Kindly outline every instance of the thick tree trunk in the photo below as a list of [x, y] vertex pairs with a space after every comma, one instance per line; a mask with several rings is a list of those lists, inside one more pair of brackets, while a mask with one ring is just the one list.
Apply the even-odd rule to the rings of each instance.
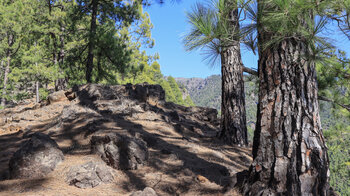
[[88, 53], [86, 69], [86, 79], [87, 83], [91, 83], [92, 81], [91, 77], [92, 77], [93, 64], [94, 56], [95, 41], [95, 37], [97, 25], [97, 14], [98, 4], [98, 0], [92, 0], [92, 7], [90, 33], [89, 38]]
[[218, 136], [230, 144], [233, 144], [241, 146], [246, 146], [248, 143], [246, 122], [245, 99], [244, 86], [242, 65], [240, 51], [240, 46], [238, 40], [235, 45], [224, 51], [223, 51], [221, 56], [222, 66], [221, 70], [222, 74], [222, 93], [221, 116], [221, 132]]
[[[260, 22], [265, 13], [271, 14], [270, 9], [276, 9], [268, 6], [264, 0], [258, 0], [258, 10], [260, 14], [258, 20], [259, 62], [258, 66], [259, 76], [259, 100], [256, 127], [253, 144], [253, 161], [249, 171], [249, 176], [244, 185], [245, 195], [310, 195], [325, 196], [330, 194], [329, 187], [329, 162], [321, 125], [319, 113], [318, 94], [315, 65], [314, 61], [308, 59], [313, 56], [312, 51], [306, 43], [305, 38], [300, 37], [294, 38], [286, 38], [270, 47], [265, 46], [273, 37], [273, 32], [268, 32]], [[299, 22], [306, 20], [305, 15]], [[313, 28], [304, 23], [306, 28]], [[313, 18], [311, 11], [308, 17]]]
[[8, 75], [10, 71], [11, 57], [11, 52], [8, 48], [7, 55], [7, 63], [4, 73], [3, 89], [2, 93], [1, 106], [3, 106], [4, 107], [6, 103], [7, 87], [8, 79]]
[[246, 124], [245, 97], [244, 89], [243, 72], [243, 66], [241, 58], [240, 45], [239, 38], [234, 34], [239, 30], [238, 11], [237, 6], [230, 2], [226, 2], [226, 6], [233, 9], [228, 13], [228, 17], [231, 22], [232, 38], [233, 42], [231, 43], [229, 47], [224, 47], [224, 48], [221, 54], [221, 58], [222, 88], [221, 118], [221, 130], [219, 134], [219, 138], [221, 138], [229, 144], [234, 145], [244, 146], [248, 145], [247, 129]]
[[299, 40], [293, 39], [286, 39], [277, 46], [269, 48], [260, 53], [259, 66], [259, 76], [260, 80], [259, 93], [259, 101], [256, 128], [253, 146], [253, 162], [250, 168], [250, 174], [245, 186], [245, 195], [270, 195], [274, 194], [291, 195], [328, 195], [329, 187], [329, 164], [327, 152], [321, 126], [317, 96], [318, 89], [317, 88], [315, 64], [305, 59], [308, 51], [307, 46]]

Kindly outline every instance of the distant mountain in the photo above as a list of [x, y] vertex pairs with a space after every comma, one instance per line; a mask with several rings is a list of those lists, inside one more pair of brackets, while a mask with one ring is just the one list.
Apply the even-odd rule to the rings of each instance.
[[[178, 83], [180, 88], [186, 88], [189, 94], [195, 105], [200, 106], [213, 108], [217, 109], [220, 114], [221, 108], [221, 75], [213, 75], [206, 78], [175, 78], [176, 82]], [[255, 123], [257, 106], [258, 95], [257, 93], [256, 82], [252, 79], [248, 77], [245, 77], [246, 108], [247, 116], [247, 120], [248, 126], [252, 131], [255, 127]], [[249, 135], [252, 137], [252, 134]]]
[[[200, 106], [214, 108], [220, 112], [221, 108], [221, 75], [213, 75], [206, 78], [175, 78], [176, 81], [181, 89], [186, 88], [195, 105]], [[245, 75], [246, 110], [247, 114], [247, 121], [249, 128], [254, 129], [255, 125], [258, 96], [257, 82], [253, 79]], [[320, 113], [323, 129], [328, 129], [333, 126], [340, 122], [342, 123], [350, 121], [347, 119], [337, 117], [332, 111], [332, 106], [329, 102], [320, 101]]]
[[180, 88], [184, 86], [187, 90], [190, 95], [191, 98], [196, 105], [201, 106], [213, 108], [220, 110], [221, 104], [221, 76], [219, 75], [213, 75], [209, 77], [204, 79], [202, 78], [175, 78], [175, 79], [179, 85]]

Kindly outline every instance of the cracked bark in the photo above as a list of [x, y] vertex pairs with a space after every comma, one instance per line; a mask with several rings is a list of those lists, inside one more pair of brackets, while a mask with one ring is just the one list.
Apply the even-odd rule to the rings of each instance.
[[[243, 66], [241, 58], [240, 45], [239, 38], [233, 38], [233, 43], [222, 51], [221, 56], [222, 89], [221, 119], [221, 130], [218, 137], [222, 139], [232, 145], [244, 146], [248, 145], [247, 129], [246, 124], [245, 97], [244, 89], [243, 72]], [[238, 10], [234, 8], [229, 17], [232, 21], [233, 33], [239, 29], [238, 14]]]
[[[264, 51], [260, 54], [259, 65], [259, 76], [260, 80], [259, 91], [259, 101], [256, 127], [253, 146], [253, 162], [250, 168], [250, 173], [244, 188], [245, 195], [271, 195], [275, 194], [288, 195], [329, 195], [329, 162], [325, 143], [321, 127], [319, 112], [319, 107], [317, 94], [318, 90], [317, 86], [315, 64], [303, 58], [308, 54], [308, 48], [303, 42], [293, 39], [286, 39], [277, 46], [269, 48]], [[267, 40], [259, 39], [263, 41]]]
[[[274, 46], [263, 48], [264, 44], [270, 41], [273, 36], [271, 32], [266, 31], [258, 18], [259, 60], [258, 66], [259, 78], [259, 100], [256, 127], [253, 143], [253, 161], [250, 167], [248, 176], [243, 186], [245, 195], [312, 195], [323, 196], [330, 195], [329, 186], [329, 162], [321, 125], [319, 113], [318, 94], [315, 65], [313, 61], [309, 61], [308, 57], [312, 55], [311, 51], [305, 41], [301, 38], [286, 38]], [[271, 8], [265, 5], [263, 0], [259, 0], [258, 6], [261, 16]], [[311, 11], [308, 17], [313, 18]]]

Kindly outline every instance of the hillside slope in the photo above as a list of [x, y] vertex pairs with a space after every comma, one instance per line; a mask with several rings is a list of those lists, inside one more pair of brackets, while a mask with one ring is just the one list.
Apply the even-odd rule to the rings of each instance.
[[[333, 109], [332, 104], [328, 102], [320, 101], [320, 114], [322, 126], [329, 150], [328, 152], [330, 160], [331, 180], [331, 185], [336, 191], [342, 195], [350, 195], [350, 175], [349, 171], [350, 159], [349, 155], [350, 149], [349, 150], [350, 134], [350, 119], [340, 115], [341, 111]], [[206, 107], [211, 107], [220, 110], [221, 92], [221, 77], [218, 75], [214, 75], [204, 79], [200, 78], [176, 78], [177, 82], [187, 89], [194, 103], [199, 106]], [[246, 77], [245, 78], [246, 108], [247, 117], [248, 133], [249, 142], [252, 143], [255, 126], [258, 95], [257, 82]]]
[[[62, 100], [50, 103], [35, 104], [31, 101], [0, 111], [1, 119], [5, 119], [0, 125], [0, 195], [129, 195], [150, 186], [159, 195], [237, 195], [233, 189], [224, 194], [223, 189], [229, 184], [236, 173], [247, 168], [251, 163], [250, 149], [228, 146], [224, 144], [215, 137], [218, 130], [217, 110], [199, 107], [186, 107], [167, 102], [165, 102], [165, 93], [159, 85], [118, 85], [114, 86], [90, 84], [77, 87], [65, 92]], [[71, 167], [90, 162], [101, 161], [101, 157], [92, 151], [92, 138], [109, 136], [111, 134], [139, 141], [147, 146], [149, 157], [145, 165], [134, 170], [124, 170], [112, 169], [114, 178], [112, 183], [99, 185], [93, 188], [80, 189], [67, 183], [66, 179]], [[65, 160], [57, 166], [55, 170], [45, 177], [32, 179], [9, 179], [9, 161], [12, 156], [31, 135], [38, 132], [46, 134], [56, 141], [59, 147], [63, 151]]]

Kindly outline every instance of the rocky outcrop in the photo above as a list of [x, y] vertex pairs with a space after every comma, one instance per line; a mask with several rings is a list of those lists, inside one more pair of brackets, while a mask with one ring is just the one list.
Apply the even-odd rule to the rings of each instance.
[[131, 194], [130, 196], [157, 196], [156, 192], [151, 188], [150, 187], [146, 187], [143, 191], [137, 191]]
[[[233, 148], [222, 151], [220, 147], [224, 144], [215, 138], [218, 128], [215, 110], [198, 107], [187, 107], [164, 101], [164, 92], [161, 87], [146, 84], [134, 85], [118, 85], [114, 86], [90, 84], [75, 87], [64, 93], [69, 101], [56, 102], [52, 104], [44, 104], [37, 108], [26, 107], [25, 111], [18, 113], [13, 112], [25, 108], [17, 106], [7, 113], [0, 113], [7, 121], [0, 129], [15, 128], [17, 130], [1, 135], [0, 140], [0, 179], [10, 179], [8, 164], [11, 157], [18, 148], [22, 140], [29, 140], [30, 134], [37, 132], [46, 133], [55, 140], [67, 156], [64, 162], [58, 166], [45, 178], [15, 181], [15, 189], [8, 185], [7, 180], [0, 182], [0, 192], [6, 195], [25, 193], [31, 195], [48, 195], [52, 194], [63, 195], [69, 194], [84, 195], [109, 195], [113, 194], [136, 195], [201, 195], [211, 188], [210, 194], [220, 194], [221, 187], [225, 185], [231, 171], [226, 168], [244, 165], [237, 157], [239, 153], [231, 153]], [[31, 163], [34, 167], [28, 170], [37, 173], [38, 163]], [[196, 179], [196, 175], [202, 175], [203, 179]], [[149, 188], [142, 190], [146, 187], [152, 187], [155, 191]], [[234, 160], [235, 164], [231, 164], [230, 160]], [[20, 126], [21, 132], [16, 128]], [[199, 184], [205, 178], [205, 182]]]
[[65, 122], [70, 122], [73, 120], [74, 120], [83, 115], [87, 116], [91, 118], [96, 118], [94, 119], [101, 117], [101, 115], [93, 109], [76, 104], [72, 104], [64, 106], [61, 116], [62, 121]]
[[111, 86], [113, 85], [90, 84], [79, 86], [75, 86], [72, 90], [76, 95], [79, 99], [80, 102], [88, 104], [93, 102], [97, 100], [116, 100], [127, 97], [127, 98], [137, 100], [141, 102], [161, 102], [165, 100], [165, 92], [160, 85], [150, 85], [146, 83], [139, 84], [133, 85], [129, 84], [125, 85], [117, 85]]
[[92, 188], [97, 186], [103, 183], [109, 183], [113, 181], [114, 180], [111, 169], [103, 163], [98, 162], [94, 161], [90, 161], [82, 165], [72, 166], [66, 174], [66, 181], [69, 185], [73, 185], [79, 188]]
[[48, 96], [48, 100], [50, 104], [57, 102], [67, 101], [68, 100], [65, 94], [65, 91], [61, 90], [62, 91], [58, 91], [53, 93]]
[[150, 85], [146, 83], [143, 84], [135, 85], [134, 88], [130, 88], [132, 89], [131, 93], [135, 95], [133, 96], [138, 100], [142, 102], [146, 102], [153, 105], [157, 105], [160, 102], [164, 102], [165, 100], [165, 92], [161, 86], [159, 85]]
[[116, 169], [123, 170], [134, 170], [143, 165], [147, 163], [148, 157], [148, 151], [147, 144], [143, 140], [139, 139], [130, 138], [126, 136], [122, 136], [112, 133], [107, 134], [95, 135], [91, 137], [91, 149], [92, 153], [95, 153], [101, 156], [102, 160], [103, 160], [110, 166]]
[[197, 118], [202, 121], [206, 121], [214, 124], [217, 123], [218, 119], [218, 114], [217, 110], [212, 108], [198, 107], [191, 107], [187, 109], [187, 110], [191, 112], [191, 114], [195, 116]]
[[10, 178], [30, 178], [43, 177], [50, 173], [50, 172], [54, 170], [57, 164], [64, 160], [64, 157], [62, 152], [59, 148], [56, 142], [49, 137], [49, 136], [42, 133], [34, 133], [28, 141], [24, 142], [19, 150], [15, 152], [10, 160], [9, 165]]

